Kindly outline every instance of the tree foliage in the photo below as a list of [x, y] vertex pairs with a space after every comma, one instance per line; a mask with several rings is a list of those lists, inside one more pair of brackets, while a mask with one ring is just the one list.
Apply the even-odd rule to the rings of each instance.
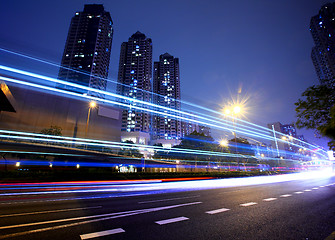
[[119, 155], [135, 157], [139, 158], [143, 157], [143, 153], [142, 155], [139, 150], [134, 146], [133, 148], [132, 146], [130, 145], [135, 143], [134, 142], [130, 140], [127, 140], [122, 143], [127, 143], [128, 145], [128, 147], [126, 147], [120, 148], [118, 155], [119, 153]]
[[51, 125], [50, 128], [48, 128], [42, 129], [40, 133], [43, 134], [47, 135], [62, 136], [62, 128], [60, 127], [55, 125]]
[[299, 128], [315, 129], [317, 132], [323, 136], [326, 136], [332, 139], [328, 144], [333, 150], [335, 147], [335, 104], [335, 89], [333, 85], [327, 84], [329, 85], [318, 85], [310, 87], [305, 90], [302, 95], [303, 98], [298, 100], [299, 101], [295, 103], [296, 107], [297, 118], [296, 125]]
[[[205, 151], [222, 152], [228, 152], [228, 149], [224, 147], [220, 147], [218, 143], [210, 136], [207, 136], [203, 133], [198, 133], [196, 130], [189, 135], [185, 136], [181, 141], [179, 145], [174, 146], [173, 149], [188, 149]], [[221, 161], [226, 158], [219, 156], [215, 156], [208, 154], [200, 155], [202, 154], [196, 154], [180, 152], [180, 153], [161, 150], [161, 151], [157, 150], [154, 157], [156, 158], [160, 158], [190, 160], [215, 161]]]
[[216, 151], [217, 149], [217, 145], [214, 140], [211, 136], [207, 136], [203, 133], [198, 133], [196, 130], [189, 135], [184, 137], [181, 142], [178, 146], [178, 148], [194, 149], [198, 150], [211, 151]]
[[230, 140], [229, 141], [229, 148], [231, 152], [237, 153], [245, 155], [253, 155], [255, 154], [253, 149], [252, 148], [252, 147], [248, 140], [244, 138], [242, 138], [236, 137], [238, 138], [234, 138]]

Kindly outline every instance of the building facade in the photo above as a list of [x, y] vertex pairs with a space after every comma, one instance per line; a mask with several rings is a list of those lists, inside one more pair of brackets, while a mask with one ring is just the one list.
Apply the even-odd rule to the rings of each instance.
[[[148, 102], [152, 101], [151, 97], [152, 95], [151, 91], [152, 71], [152, 40], [148, 38], [142, 33], [138, 31], [129, 38], [127, 42], [123, 42], [121, 46], [118, 78], [117, 93], [127, 97]], [[143, 137], [146, 144], [149, 140], [149, 136], [151, 129], [151, 117], [149, 113], [137, 110], [133, 107], [137, 104], [130, 100], [121, 100], [128, 105], [127, 109], [123, 111], [122, 118], [122, 126], [121, 130], [126, 138], [130, 138], [133, 134], [137, 136], [139, 131]]]
[[289, 156], [293, 157], [292, 156], [293, 153], [301, 153], [302, 149], [303, 149], [307, 146], [307, 142], [304, 138], [303, 135], [298, 135], [295, 126], [292, 124], [282, 124], [279, 122], [274, 122], [276, 123], [268, 124], [268, 128], [275, 131], [276, 133], [271, 132], [271, 137], [275, 136], [276, 138], [272, 143], [272, 148], [277, 150], [275, 151], [278, 151], [273, 155], [276, 156], [284, 156], [282, 157]]
[[[76, 12], [75, 16], [72, 18], [66, 42], [61, 64], [61, 68], [58, 75], [59, 79], [85, 86], [102, 90], [106, 89], [108, 76], [113, 33], [113, 23], [109, 12], [105, 12], [103, 5], [97, 4], [84, 5], [84, 10], [81, 12]], [[77, 89], [60, 83], [57, 87], [63, 89], [81, 93], [85, 93], [96, 96], [102, 97], [104, 95]]]
[[[0, 111], [0, 129], [6, 130], [39, 133], [44, 129], [49, 128], [53, 125], [62, 128], [62, 135], [67, 137], [96, 139], [114, 141], [119, 142], [121, 137], [121, 109], [111, 106], [98, 103], [97, 107], [90, 109], [89, 101], [70, 98], [67, 96], [59, 96], [46, 92], [38, 91], [28, 88], [24, 88], [10, 84], [9, 87], [13, 100], [15, 111]], [[89, 124], [88, 121], [88, 114], [89, 116]]]
[[312, 17], [310, 23], [310, 31], [312, 35], [315, 45], [312, 49], [311, 56], [317, 75], [321, 84], [325, 84], [330, 83], [334, 84], [335, 74], [335, 3], [328, 3], [321, 8], [318, 15]]
[[[158, 105], [177, 110], [181, 111], [180, 94], [180, 80], [179, 63], [179, 59], [174, 57], [167, 53], [160, 55], [158, 62], [154, 62], [153, 81], [153, 102]], [[182, 125], [181, 121], [175, 118], [168, 116], [161, 115], [153, 116], [153, 139], [158, 140], [173, 140], [180, 140], [182, 136]], [[169, 114], [179, 116], [174, 111], [164, 111]]]

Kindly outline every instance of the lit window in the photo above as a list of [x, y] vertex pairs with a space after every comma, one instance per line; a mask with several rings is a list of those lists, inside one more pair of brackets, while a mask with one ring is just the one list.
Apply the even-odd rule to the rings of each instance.
[[136, 72], [133, 70], [132, 69], [130, 73], [133, 74]]
[[76, 14], [77, 15], [79, 15], [78, 11]]
[[98, 29], [99, 32], [101, 32], [101, 29]]

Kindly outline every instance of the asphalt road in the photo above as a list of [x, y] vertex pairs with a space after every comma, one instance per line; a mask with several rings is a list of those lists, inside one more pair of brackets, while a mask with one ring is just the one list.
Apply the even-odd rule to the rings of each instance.
[[334, 239], [330, 236], [335, 230], [335, 177], [328, 178], [304, 179], [263, 184], [265, 178], [255, 178], [262, 180], [254, 185], [253, 178], [239, 180], [248, 184], [235, 184], [236, 188], [226, 183], [232, 180], [214, 180], [179, 182], [101, 182], [19, 185], [0, 185], [0, 239], [45, 239], [49, 240], [54, 239], [70, 240], [81, 239], [213, 239], [325, 239]]

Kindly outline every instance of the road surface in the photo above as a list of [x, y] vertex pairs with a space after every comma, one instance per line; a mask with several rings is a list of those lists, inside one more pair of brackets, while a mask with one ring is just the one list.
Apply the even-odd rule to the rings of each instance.
[[49, 240], [56, 239], [156, 239], [160, 240], [171, 239], [309, 239], [334, 239], [332, 234], [335, 230], [335, 176], [325, 177], [320, 178], [273, 181], [266, 182], [264, 177], [258, 178], [246, 178], [235, 180], [215, 180], [163, 182], [159, 181], [80, 182], [44, 184], [0, 184], [0, 239], [22, 239], [27, 240], [45, 239]]

